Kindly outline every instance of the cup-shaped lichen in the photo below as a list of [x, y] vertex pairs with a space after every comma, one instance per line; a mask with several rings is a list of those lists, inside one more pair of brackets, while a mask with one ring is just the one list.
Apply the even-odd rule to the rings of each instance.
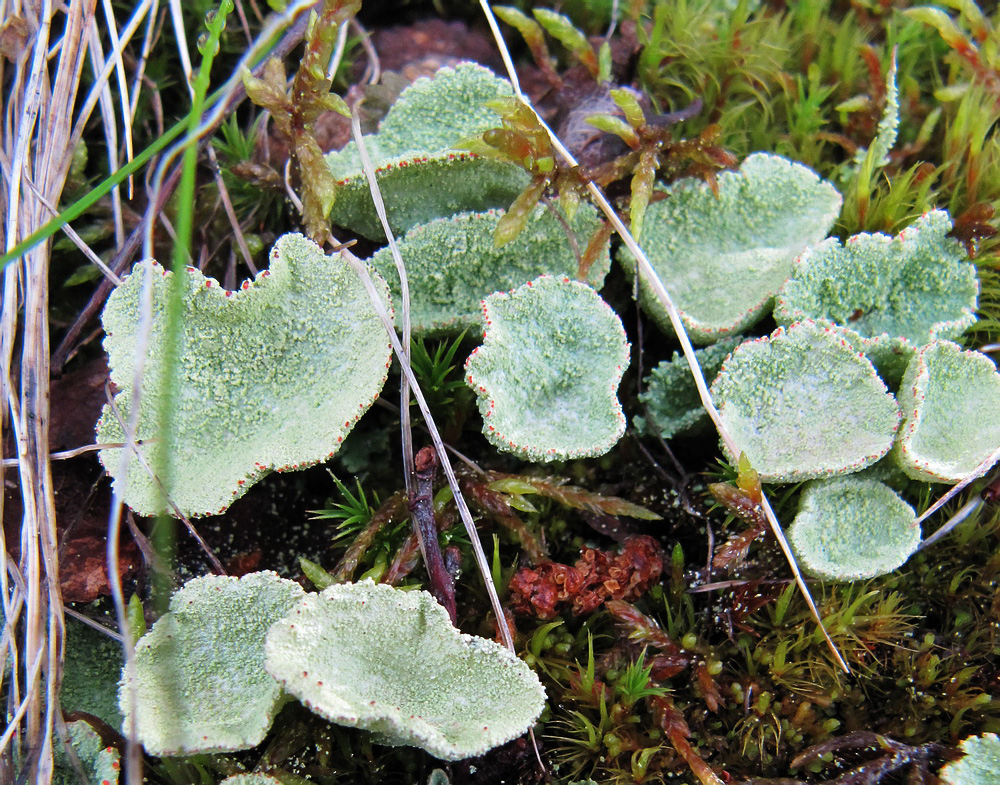
[[880, 233], [854, 235], [843, 245], [834, 237], [807, 249], [795, 263], [795, 268], [776, 299], [775, 320], [786, 325], [805, 319], [826, 320], [847, 328], [861, 336], [858, 346], [895, 379], [915, 349], [933, 340], [956, 338], [975, 321], [978, 287], [974, 265], [964, 260], [966, 255], [960, 243], [947, 235], [953, 226], [946, 211], [929, 212], [894, 238]]
[[[685, 358], [675, 351], [671, 359], [659, 363], [644, 380], [647, 388], [638, 398], [646, 407], [648, 418], [634, 418], [635, 423], [640, 432], [655, 432], [665, 439], [688, 434], [711, 422], [701, 401], [688, 364]], [[707, 382], [714, 380], [727, 356], [743, 339], [733, 335], [694, 353]]]
[[426, 591], [405, 591], [369, 581], [353, 584], [338, 584], [304, 598], [267, 634], [266, 669], [306, 706], [334, 723], [372, 730], [383, 743], [418, 746], [437, 757], [451, 761], [476, 756], [525, 733], [543, 710], [545, 693], [535, 674], [511, 652], [493, 641], [462, 634], [451, 623], [446, 610]]
[[909, 476], [923, 481], [959, 483], [1000, 447], [1000, 421], [995, 414], [1000, 411], [1000, 375], [992, 361], [980, 352], [964, 351], [957, 344], [947, 341], [937, 341], [926, 346], [915, 355], [906, 370], [898, 395], [905, 419], [901, 428], [895, 455], [901, 467]]
[[863, 580], [890, 572], [901, 566], [919, 546], [921, 534], [913, 509], [890, 488], [879, 481], [853, 476], [813, 481], [803, 490], [797, 515], [788, 531], [788, 537], [800, 565], [806, 572], [821, 578], [842, 581]]
[[[375, 168], [376, 178], [385, 197], [388, 219], [393, 232], [403, 232], [420, 223], [462, 211], [478, 211], [508, 206], [528, 183], [529, 175], [516, 165], [480, 158], [456, 149], [457, 144], [499, 124], [496, 114], [485, 105], [491, 100], [512, 95], [511, 85], [477, 64], [463, 62], [454, 68], [441, 68], [432, 78], [420, 78], [403, 91], [381, 122], [378, 133], [365, 137], [365, 144]], [[372, 204], [357, 145], [352, 141], [342, 150], [328, 154], [327, 161], [339, 183], [330, 221], [376, 240], [385, 240], [383, 229]]]
[[[572, 250], [562, 223], [542, 206], [534, 211], [518, 238], [497, 249], [494, 243], [494, 232], [503, 212], [463, 213], [414, 227], [399, 241], [399, 250], [405, 262], [411, 301], [411, 320], [416, 335], [461, 331], [479, 324], [482, 299], [493, 292], [509, 290], [542, 274], [576, 277], [579, 261]], [[583, 247], [600, 225], [595, 208], [585, 204], [579, 207], [569, 226]], [[387, 280], [394, 295], [399, 291], [398, 277], [389, 249], [382, 249], [371, 258], [372, 265]], [[610, 267], [608, 248], [606, 243], [590, 268], [586, 283], [599, 289]]]
[[285, 698], [278, 684], [264, 671], [264, 642], [268, 629], [303, 597], [302, 587], [271, 572], [258, 572], [239, 578], [211, 576], [191, 580], [172, 596], [169, 609], [138, 642], [131, 668], [126, 669], [119, 690], [119, 702], [125, 718], [124, 728], [129, 729], [134, 695], [135, 717], [138, 739], [150, 754], [161, 756], [247, 749], [261, 743]]
[[467, 383], [476, 391], [484, 421], [484, 434], [498, 449], [510, 451], [529, 461], [547, 461], [603, 455], [622, 437], [626, 419], [615, 394], [629, 359], [629, 346], [620, 319], [589, 286], [569, 279], [543, 276], [511, 292], [494, 294], [483, 300], [484, 342], [467, 358]]
[[[749, 156], [736, 172], [722, 172], [718, 177], [718, 195], [703, 180], [683, 180], [667, 189], [667, 198], [650, 204], [645, 215], [641, 243], [655, 269], [667, 286], [693, 341], [710, 343], [748, 328], [762, 317], [791, 270], [793, 259], [809, 245], [824, 238], [838, 215], [842, 199], [835, 189], [806, 167], [774, 155], [756, 154]], [[641, 304], [663, 329], [671, 330], [669, 318], [645, 281], [640, 280]], [[623, 248], [618, 259], [631, 271], [636, 267], [631, 254]]]
[[[808, 322], [778, 329], [769, 337], [741, 344], [726, 361], [711, 388], [720, 414], [739, 448], [744, 451], [763, 481], [789, 482], [855, 472], [873, 464], [890, 451], [899, 421], [899, 407], [867, 358], [854, 352], [840, 331]], [[729, 455], [733, 462], [740, 456]]]
[[[163, 346], [167, 343], [167, 304], [172, 275], [154, 263], [141, 263], [111, 295], [103, 313], [112, 382], [119, 388], [114, 401], [125, 423], [129, 420], [145, 279], [152, 288], [153, 319], [146, 350], [137, 436], [147, 465], [132, 456], [127, 472], [126, 503], [141, 515], [157, 514], [163, 509], [162, 490], [148, 472], [161, 466], [161, 450], [172, 447], [170, 498], [187, 516], [221, 513], [265, 473], [306, 467], [332, 457], [353, 425], [379, 395], [392, 354], [384, 329], [358, 277], [340, 258], [325, 256], [318, 246], [296, 234], [281, 237], [272, 251], [270, 268], [235, 292], [223, 290], [216, 281], [189, 269], [184, 290], [176, 366], [172, 370], [174, 410], [172, 436], [166, 440], [159, 431], [166, 390]], [[106, 406], [97, 427], [99, 443], [123, 442], [123, 429], [112, 407]], [[126, 478], [120, 477], [121, 448], [105, 448], [99, 457], [119, 488]], [[388, 303], [386, 282], [376, 276], [376, 283]]]

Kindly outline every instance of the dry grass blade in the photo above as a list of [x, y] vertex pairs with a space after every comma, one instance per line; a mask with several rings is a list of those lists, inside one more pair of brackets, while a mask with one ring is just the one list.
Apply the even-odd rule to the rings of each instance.
[[[352, 133], [360, 154], [363, 168], [376, 211], [384, 231], [400, 282], [401, 298], [402, 344], [405, 363], [409, 364], [411, 356], [411, 326], [409, 289], [405, 266], [393, 233], [389, 224], [383, 199], [375, 177], [375, 172], [361, 132], [360, 121], [357, 112], [352, 111]], [[414, 490], [414, 456], [411, 419], [409, 410], [410, 396], [410, 384], [408, 376], [404, 375], [401, 385], [400, 408], [401, 430], [405, 484], [408, 496], [412, 499]], [[345, 31], [348, 25], [341, 25], [341, 31]]]
[[[5, 610], [11, 610], [6, 627], [7, 640], [19, 645], [24, 670], [13, 670], [8, 691], [10, 721], [0, 743], [0, 752], [12, 760], [11, 740], [16, 735], [21, 755], [30, 750], [31, 771], [23, 773], [31, 782], [50, 783], [53, 771], [52, 750], [61, 720], [57, 716], [63, 642], [63, 613], [59, 582], [56, 521], [48, 442], [49, 408], [49, 243], [42, 243], [25, 254], [18, 265], [5, 271], [0, 361], [3, 375], [2, 392], [16, 444], [23, 511], [21, 525], [19, 566], [7, 564], [3, 581]], [[77, 0], [61, 7], [46, 1], [20, 7], [21, 13], [30, 20], [34, 35], [7, 81], [6, 126], [11, 132], [4, 141], [5, 181], [4, 249], [10, 249], [44, 223], [52, 204], [58, 203], [71, 165], [73, 116], [96, 3]], [[21, 576], [12, 589], [6, 581], [6, 574]], [[14, 364], [14, 349], [20, 336], [20, 361]], [[23, 292], [22, 325], [18, 337], [18, 319]], [[57, 42], [50, 39], [53, 29], [62, 31]]]
[[[742, 452], [724, 424], [712, 400], [707, 384], [676, 306], [645, 254], [603, 193], [592, 181], [587, 181], [587, 189], [591, 197], [612, 224], [626, 246], [636, 260], [639, 274], [652, 288], [655, 295], [668, 314], [673, 328], [681, 344], [701, 401], [731, 455], [738, 455]], [[498, 46], [516, 96], [536, 117], [549, 136], [553, 146], [570, 167], [577, 167], [578, 163], [570, 152], [536, 111], [520, 88], [510, 55], [488, 0], [479, 0]], [[782, 529], [766, 497], [763, 497], [762, 504], [772, 530], [792, 571], [796, 581], [838, 665], [847, 673], [850, 669], [827, 632]]]

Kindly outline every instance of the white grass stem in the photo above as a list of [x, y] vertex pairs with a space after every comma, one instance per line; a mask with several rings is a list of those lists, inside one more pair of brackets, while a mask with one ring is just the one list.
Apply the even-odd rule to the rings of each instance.
[[402, 372], [409, 380], [413, 394], [424, 419], [462, 520], [471, 542], [476, 563], [483, 579], [504, 645], [513, 652], [514, 646], [504, 612], [492, 580], [491, 571], [470, 511], [462, 494], [444, 444], [417, 380], [406, 358], [391, 315], [386, 309], [374, 285], [365, 263], [346, 248], [341, 248], [339, 252], [342, 258], [359, 276], [377, 314], [383, 323], [401, 367]]
[[349, 26], [346, 22], [342, 22], [339, 26], [335, 47], [329, 63], [326, 75], [326, 79], [332, 82], [343, 57], [346, 46]]
[[[109, 82], [106, 78], [102, 83], [98, 96], [98, 103], [101, 113], [102, 126], [104, 133], [109, 173], [118, 170], [118, 134], [114, 108]], [[95, 18], [87, 30], [90, 62], [95, 80], [100, 76], [100, 63], [104, 58], [100, 35]], [[111, 188], [110, 194], [115, 242], [115, 247], [119, 249], [124, 242], [124, 229], [120, 189], [117, 185]]]
[[[123, 425], [125, 447], [122, 451], [117, 474], [121, 481], [112, 485], [112, 499], [108, 525], [106, 557], [106, 566], [111, 594], [122, 639], [125, 669], [132, 668], [135, 642], [131, 636], [121, 579], [119, 557], [119, 543], [124, 502], [123, 498], [127, 490], [129, 464], [133, 453], [139, 454], [136, 442], [142, 394], [142, 385], [149, 337], [152, 325], [152, 269], [147, 264], [143, 268], [143, 279], [140, 294], [140, 315], [137, 327], [129, 419]], [[123, 729], [127, 744], [124, 769], [125, 785], [140, 785], [142, 778], [141, 750], [137, 738], [138, 693], [134, 683], [128, 683], [126, 699], [130, 707], [128, 727]]]
[[[405, 362], [409, 365], [411, 358], [411, 313], [408, 281], [405, 266], [388, 220], [383, 199], [361, 131], [359, 116], [356, 109], [352, 113], [352, 133], [360, 154], [361, 161], [375, 209], [384, 231], [400, 282], [401, 292], [400, 306], [402, 327], [402, 344]], [[400, 413], [405, 486], [408, 498], [413, 499], [415, 476], [415, 472], [411, 417], [409, 409], [410, 397], [410, 385], [408, 375], [403, 375], [401, 380]], [[342, 25], [341, 29], [346, 30], [348, 25]]]
[[[111, 38], [112, 54], [114, 58], [121, 106], [123, 134], [125, 144], [126, 162], [131, 161], [134, 153], [132, 135], [131, 131], [133, 120], [127, 80], [122, 53], [122, 48], [126, 42], [119, 36], [111, 0], [102, 0], [102, 7]], [[130, 174], [128, 181], [128, 198], [133, 199], [133, 178]], [[116, 161], [111, 170], [118, 168]]]
[[[912, 526], [918, 526], [925, 520], [935, 513], [971, 483], [986, 473], [1000, 458], [1000, 447], [977, 465], [963, 480], [952, 487], [940, 498], [917, 518]], [[921, 547], [926, 547], [929, 543], [925, 542]]]

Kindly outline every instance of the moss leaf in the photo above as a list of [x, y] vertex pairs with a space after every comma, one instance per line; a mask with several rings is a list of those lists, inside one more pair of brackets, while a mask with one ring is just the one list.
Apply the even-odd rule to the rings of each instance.
[[[560, 276], [574, 276], [579, 265], [561, 225], [547, 209], [540, 207], [531, 213], [524, 230], [517, 239], [499, 249], [494, 247], [493, 233], [503, 212], [465, 213], [432, 221], [413, 228], [399, 241], [399, 248], [405, 262], [411, 298], [411, 316], [414, 334], [456, 333], [479, 324], [482, 299], [493, 292], [511, 289], [544, 273]], [[596, 210], [586, 203], [580, 207], [570, 224], [576, 237], [582, 241], [594, 234], [600, 226]], [[371, 264], [389, 283], [395, 298], [399, 291], [398, 275], [389, 250], [384, 248], [372, 257]], [[600, 288], [611, 265], [606, 242], [588, 273], [587, 284]]]
[[158, 756], [241, 750], [255, 746], [264, 738], [278, 709], [286, 701], [278, 684], [264, 671], [264, 640], [268, 629], [304, 596], [301, 586], [272, 572], [258, 572], [239, 578], [212, 575], [188, 581], [171, 599], [169, 609], [137, 644], [133, 668], [126, 670], [118, 696], [128, 729], [130, 687], [137, 689], [137, 737], [149, 753]]
[[875, 480], [849, 476], [809, 483], [801, 496], [798, 513], [788, 532], [788, 538], [802, 568], [814, 576], [830, 580], [849, 581], [869, 579], [892, 571], [901, 566], [919, 546], [921, 534], [913, 508], [887, 486]]
[[503, 647], [489, 640], [462, 634], [451, 625], [446, 611], [425, 591], [406, 591], [368, 581], [356, 584], [335, 584], [320, 594], [308, 595], [271, 629], [266, 642], [266, 669], [311, 710], [336, 723], [374, 731], [383, 743], [417, 746], [442, 759], [455, 760], [479, 755], [525, 733], [543, 709], [545, 693], [534, 672]]
[[956, 343], [936, 340], [919, 351], [908, 366], [898, 395], [905, 418], [897, 444], [895, 455], [901, 467], [910, 476], [921, 481], [958, 483], [1000, 447], [1000, 421], [993, 415], [1000, 410], [1000, 375], [991, 360], [980, 352], [964, 351]]
[[483, 302], [485, 326], [483, 345], [476, 349], [466, 362], [467, 382], [477, 392], [486, 438], [499, 449], [512, 452], [526, 460], [547, 461], [603, 455], [617, 442], [625, 430], [625, 418], [615, 393], [629, 361], [629, 346], [620, 319], [590, 287], [570, 279], [543, 276], [509, 293], [494, 293]]
[[[645, 213], [641, 243], [651, 262], [672, 295], [693, 340], [706, 344], [748, 328], [762, 317], [791, 270], [793, 259], [809, 245], [824, 238], [839, 213], [841, 198], [835, 189], [806, 167], [771, 154], [749, 155], [737, 171], [718, 174], [718, 198], [706, 182], [696, 179], [684, 180], [667, 189], [668, 198], [650, 204]], [[664, 330], [670, 330], [668, 315], [644, 282], [640, 282], [641, 304]], [[635, 261], [626, 249], [618, 257], [627, 268], [634, 271]]]
[[764, 482], [790, 482], [854, 472], [873, 464], [890, 451], [899, 421], [899, 407], [869, 361], [851, 348], [840, 331], [803, 322], [787, 329], [779, 328], [769, 337], [741, 344], [725, 362], [711, 389], [723, 421]]
[[[187, 272], [180, 351], [175, 377], [176, 401], [172, 498], [185, 515], [221, 513], [258, 479], [270, 472], [300, 468], [328, 459], [383, 387], [391, 354], [385, 331], [356, 275], [339, 259], [325, 256], [317, 246], [300, 235], [284, 235], [272, 249], [270, 269], [237, 292], [228, 292], [196, 271]], [[150, 466], [158, 466], [162, 440], [157, 438], [160, 402], [164, 394], [162, 356], [170, 275], [154, 263], [141, 263], [108, 300], [103, 316], [112, 380], [119, 390], [114, 401], [128, 420], [144, 276], [152, 275], [154, 318], [145, 362], [138, 435], [145, 442], [141, 448]], [[150, 515], [161, 511], [160, 490], [135, 457], [129, 464], [125, 500], [139, 514]], [[106, 407], [98, 424], [99, 442], [122, 442], [123, 432], [110, 407]], [[120, 448], [101, 450], [100, 459], [119, 484]], [[388, 302], [387, 284], [378, 280]]]
[[774, 315], [779, 324], [790, 324], [805, 319], [828, 320], [860, 335], [859, 346], [880, 366], [893, 366], [893, 356], [902, 358], [904, 364], [916, 348], [935, 340], [956, 338], [975, 321], [978, 287], [974, 265], [965, 261], [966, 253], [959, 242], [947, 236], [953, 225], [946, 211], [929, 212], [894, 238], [880, 233], [854, 235], [843, 245], [834, 237], [803, 252], [776, 300]]

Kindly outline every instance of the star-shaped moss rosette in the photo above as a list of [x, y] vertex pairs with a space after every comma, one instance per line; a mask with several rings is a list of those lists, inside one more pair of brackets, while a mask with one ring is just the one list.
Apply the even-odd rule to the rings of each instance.
[[305, 595], [300, 585], [267, 571], [237, 577], [209, 576], [188, 581], [171, 599], [169, 609], [137, 643], [132, 667], [126, 669], [119, 690], [119, 702], [125, 718], [124, 727], [130, 728], [130, 690], [135, 688], [137, 738], [150, 755], [169, 756], [248, 749], [262, 742], [279, 708], [287, 700], [280, 687], [264, 669], [264, 642], [268, 629]]
[[965, 739], [959, 746], [964, 755], [960, 760], [948, 762], [939, 773], [943, 785], [996, 785], [1000, 780], [1000, 737], [992, 733], [987, 733], [980, 736], [972, 736]]
[[[576, 277], [578, 261], [568, 242], [563, 225], [541, 205], [534, 212], [519, 237], [498, 249], [494, 247], [493, 233], [504, 212], [464, 213], [432, 221], [413, 228], [399, 241], [399, 249], [405, 262], [411, 301], [411, 319], [414, 335], [456, 333], [479, 324], [482, 299], [493, 292], [507, 290], [543, 274]], [[587, 203], [579, 206], [570, 226], [581, 246], [586, 246], [588, 239], [600, 226], [596, 210]], [[388, 282], [395, 298], [399, 291], [398, 275], [389, 250], [383, 249], [372, 256], [371, 263]], [[590, 268], [586, 282], [596, 289], [600, 288], [611, 265], [607, 243]]]
[[838, 581], [864, 580], [891, 572], [901, 566], [916, 550], [920, 543], [921, 533], [913, 508], [887, 486], [877, 481], [853, 476], [811, 482], [802, 492], [798, 512], [788, 531], [788, 539], [802, 569], [815, 577]]
[[381, 743], [416, 746], [443, 760], [456, 760], [477, 756], [527, 732], [544, 708], [545, 692], [531, 668], [494, 641], [462, 634], [452, 625], [444, 608], [426, 591], [406, 591], [368, 580], [357, 584], [335, 584], [319, 594], [309, 594], [272, 628], [266, 641], [266, 669], [309, 708], [334, 723], [371, 730]]
[[[512, 95], [510, 84], [479, 65], [464, 62], [453, 68], [441, 68], [432, 78], [420, 78], [403, 91], [383, 119], [377, 133], [364, 138], [385, 201], [390, 227], [399, 234], [418, 224], [463, 211], [479, 211], [508, 206], [531, 179], [519, 166], [485, 159], [455, 149], [460, 142], [498, 125], [496, 114], [486, 106], [488, 101]], [[325, 157], [339, 184], [330, 218], [332, 222], [375, 240], [386, 239], [373, 205], [356, 144], [352, 140], [344, 148]]]
[[[648, 418], [634, 418], [634, 423], [641, 433], [653, 432], [668, 440], [680, 435], [687, 435], [708, 424], [710, 420], [698, 394], [688, 363], [680, 353], [675, 351], [671, 359], [659, 363], [644, 380], [647, 389], [639, 395], [639, 399], [646, 407]], [[739, 335], [723, 339], [712, 345], [694, 352], [708, 384], [715, 379], [726, 357], [744, 340]]]
[[[195, 270], [189, 270], [184, 293], [179, 355], [174, 372], [175, 409], [170, 497], [185, 515], [219, 514], [268, 472], [303, 468], [332, 457], [353, 425], [380, 394], [392, 353], [383, 327], [357, 275], [338, 258], [325, 256], [318, 246], [298, 234], [282, 236], [272, 251], [270, 269], [232, 293]], [[163, 353], [170, 274], [154, 263], [143, 262], [111, 295], [102, 315], [113, 384], [120, 390], [114, 399], [124, 421], [128, 421], [144, 277], [152, 275], [153, 319], [143, 378], [138, 438], [145, 441], [140, 448], [150, 468], [160, 466], [158, 425], [164, 392]], [[141, 515], [154, 515], [162, 510], [161, 489], [134, 455], [128, 468], [125, 502]], [[124, 433], [112, 409], [106, 406], [97, 427], [99, 442], [122, 442]], [[120, 486], [120, 447], [101, 450], [101, 462]], [[388, 286], [376, 275], [377, 284], [388, 304]]]
[[[890, 451], [899, 423], [899, 407], [868, 359], [851, 348], [842, 331], [809, 322], [775, 330], [770, 336], [741, 344], [725, 362], [711, 389], [722, 420], [763, 481], [785, 483], [855, 472], [875, 463]], [[728, 455], [733, 462], [740, 456]]]
[[615, 394], [629, 360], [629, 346], [620, 319], [589, 286], [569, 279], [543, 276], [508, 293], [496, 293], [483, 300], [484, 342], [466, 360], [466, 381], [477, 394], [487, 439], [500, 450], [511, 452], [526, 460], [540, 462], [604, 455], [622, 437], [626, 419]]
[[[668, 288], [693, 342], [710, 343], [747, 329], [765, 315], [772, 299], [791, 271], [793, 259], [809, 245], [824, 238], [838, 215], [842, 199], [836, 189], [808, 168], [775, 155], [754, 154], [747, 157], [737, 171], [718, 175], [718, 198], [701, 179], [684, 180], [666, 189], [667, 197], [648, 206], [640, 242], [654, 268]], [[672, 331], [667, 313], [644, 281], [640, 282], [641, 305], [665, 331]], [[634, 257], [623, 247], [618, 258], [628, 270], [635, 271]]]
[[809, 248], [796, 262], [794, 270], [776, 298], [774, 317], [779, 324], [789, 324], [806, 319], [827, 320], [857, 333], [856, 345], [865, 352], [889, 379], [897, 381], [914, 350], [934, 340], [958, 338], [976, 319], [978, 284], [974, 265], [966, 260], [966, 254], [960, 242], [947, 236], [953, 225], [946, 211], [930, 211], [894, 238], [880, 233], [854, 235], [843, 245], [834, 237]]
[[947, 341], [935, 341], [918, 351], [907, 368], [898, 395], [904, 418], [894, 454], [901, 468], [912, 478], [928, 482], [958, 483], [1000, 447], [1000, 421], [994, 414], [1000, 411], [1000, 375], [991, 359], [979, 352], [965, 351], [957, 344]]

